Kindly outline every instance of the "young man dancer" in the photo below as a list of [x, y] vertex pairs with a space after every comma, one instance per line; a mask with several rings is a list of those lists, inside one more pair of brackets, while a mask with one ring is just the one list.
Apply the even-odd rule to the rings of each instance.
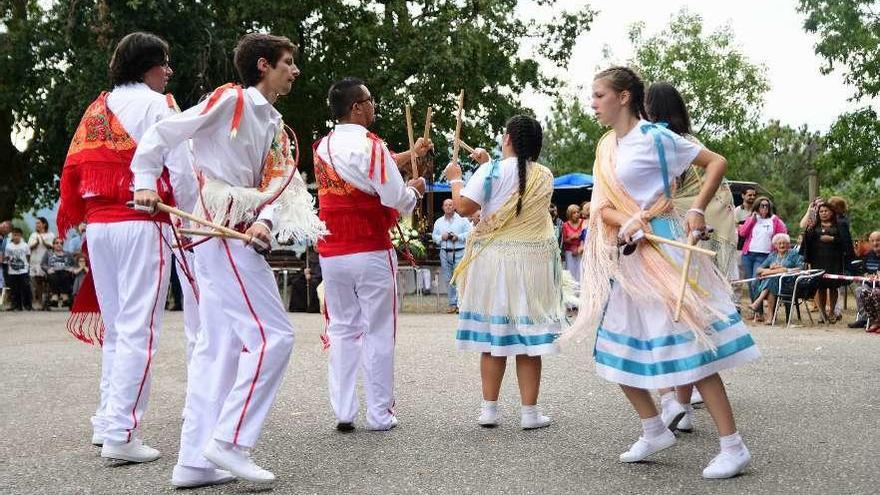
[[[151, 365], [157, 346], [170, 272], [170, 220], [167, 215], [151, 215], [128, 208], [125, 204], [132, 199], [132, 175], [130, 164], [137, 145], [149, 126], [174, 114], [172, 97], [161, 94], [173, 72], [169, 65], [169, 48], [166, 42], [153, 34], [136, 32], [124, 37], [118, 44], [110, 61], [112, 92], [103, 93], [87, 108], [72, 140], [61, 178], [61, 198], [58, 216], [58, 231], [62, 235], [83, 222], [87, 223], [88, 249], [94, 283], [104, 327], [100, 405], [92, 419], [93, 431], [92, 444], [102, 445], [101, 457], [137, 462], [149, 462], [161, 456], [158, 451], [143, 444], [138, 437], [138, 430], [149, 398]], [[162, 155], [150, 185], [164, 202], [173, 202], [168, 169], [190, 168], [185, 149], [169, 148]]]
[[[320, 215], [331, 234], [317, 243], [323, 275], [330, 347], [329, 370], [329, 395], [339, 431], [351, 431], [358, 412], [356, 381], [359, 368], [363, 368], [367, 406], [366, 424], [369, 430], [388, 430], [399, 424], [394, 412], [393, 377], [397, 311], [396, 280], [397, 257], [388, 232], [396, 223], [398, 214], [410, 214], [424, 192], [425, 182], [420, 178], [404, 183], [396, 165], [411, 160], [411, 151], [392, 155], [382, 141], [368, 130], [375, 120], [375, 101], [362, 80], [347, 78], [332, 84], [328, 97], [332, 117], [338, 122], [333, 131], [315, 144], [314, 162], [319, 191]], [[430, 141], [420, 137], [414, 147], [415, 154], [423, 157], [431, 147]]]
[[151, 187], [166, 151], [191, 138], [200, 187], [195, 214], [240, 230], [254, 239], [252, 243], [215, 237], [195, 247], [195, 264], [200, 295], [199, 307], [202, 326], [189, 366], [187, 394], [179, 457], [172, 476], [172, 484], [179, 487], [206, 485], [224, 481], [215, 470], [218, 466], [238, 477], [257, 483], [272, 483], [275, 475], [252, 462], [248, 451], [256, 444], [287, 367], [294, 340], [294, 330], [288, 319], [270, 266], [251, 244], [268, 245], [273, 235], [282, 240], [315, 240], [324, 230], [314, 211], [312, 201], [290, 158], [290, 141], [278, 111], [272, 105], [280, 95], [288, 94], [299, 72], [293, 61], [297, 49], [287, 38], [263, 34], [247, 34], [239, 41], [234, 54], [234, 65], [246, 88], [229, 84], [216, 89], [210, 98], [185, 112], [152, 127], [143, 138], [133, 162], [136, 186], [135, 202], [152, 208], [159, 199]]

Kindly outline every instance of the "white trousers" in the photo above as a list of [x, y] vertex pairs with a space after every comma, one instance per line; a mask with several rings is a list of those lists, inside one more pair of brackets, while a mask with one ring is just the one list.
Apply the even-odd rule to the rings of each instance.
[[[184, 330], [186, 341], [186, 363], [189, 364], [196, 342], [200, 327], [200, 321], [198, 299], [197, 295], [198, 287], [196, 280], [190, 281], [185, 272], [182, 260], [178, 258], [181, 254], [179, 250], [174, 253], [177, 264], [177, 271], [182, 293], [183, 303]], [[185, 259], [186, 266], [189, 270], [189, 274], [195, 279], [196, 275], [195, 270], [195, 257], [193, 252], [183, 250], [183, 255]]]
[[195, 264], [200, 296], [199, 306], [202, 328], [199, 333], [188, 369], [187, 392], [178, 464], [191, 467], [215, 467], [201, 455], [210, 440], [214, 439], [249, 448], [255, 445], [276, 395], [289, 361], [294, 341], [294, 330], [283, 307], [274, 275], [263, 257], [240, 241], [213, 239], [195, 248]]
[[91, 269], [105, 330], [102, 351], [102, 366], [99, 407], [91, 420], [95, 433], [103, 436], [105, 442], [118, 444], [130, 441], [137, 431], [147, 406], [150, 390], [151, 366], [157, 347], [170, 277], [171, 259], [169, 245], [161, 238], [169, 239], [171, 229], [168, 225], [145, 221], [128, 221], [113, 223], [92, 223], [87, 226], [88, 246]]
[[369, 425], [380, 428], [390, 426], [394, 412], [393, 376], [397, 315], [396, 279], [397, 259], [394, 250], [389, 250], [320, 258], [323, 278], [330, 344], [328, 385], [331, 405], [339, 422], [353, 422], [358, 413], [359, 405], [356, 392], [357, 372], [362, 370], [367, 404], [367, 421]]

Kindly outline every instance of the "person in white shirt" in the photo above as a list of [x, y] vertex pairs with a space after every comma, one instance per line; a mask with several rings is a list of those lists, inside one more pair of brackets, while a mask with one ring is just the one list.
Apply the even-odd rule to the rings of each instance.
[[470, 221], [457, 214], [452, 199], [445, 199], [442, 206], [444, 214], [435, 221], [432, 236], [434, 242], [440, 249], [441, 270], [448, 287], [448, 300], [449, 306], [448, 313], [457, 313], [458, 301], [455, 287], [449, 283], [455, 269], [462, 257], [467, 237], [473, 226]]
[[[332, 84], [328, 97], [332, 117], [338, 122], [330, 133], [315, 144], [314, 158], [320, 208], [319, 213], [331, 233], [317, 243], [323, 277], [328, 324], [325, 337], [329, 343], [328, 385], [331, 405], [337, 418], [337, 430], [344, 432], [352, 431], [359, 407], [356, 391], [357, 373], [362, 367], [367, 405], [366, 426], [368, 430], [387, 430], [397, 426], [393, 388], [394, 354], [398, 313], [396, 287], [397, 257], [388, 231], [397, 224], [398, 215], [410, 214], [426, 189], [424, 179], [418, 178], [405, 183], [397, 167], [411, 160], [411, 151], [393, 155], [379, 138], [367, 130], [375, 121], [375, 101], [362, 80], [347, 78]], [[420, 137], [412, 150], [417, 156], [424, 156], [431, 147], [430, 141]]]
[[[151, 367], [157, 347], [169, 279], [170, 237], [168, 215], [152, 215], [126, 207], [133, 197], [130, 162], [137, 145], [150, 125], [173, 114], [173, 98], [162, 94], [173, 71], [169, 65], [169, 48], [166, 42], [153, 34], [137, 32], [125, 36], [116, 47], [110, 62], [112, 92], [103, 93], [87, 108], [72, 141], [61, 177], [61, 198], [57, 220], [59, 232], [63, 235], [83, 222], [87, 223], [88, 248], [94, 287], [104, 328], [103, 339], [98, 335], [97, 341], [102, 343], [102, 368], [99, 406], [92, 420], [93, 429], [92, 444], [102, 446], [101, 457], [134, 462], [149, 462], [160, 457], [159, 451], [143, 444], [138, 435], [150, 392]], [[162, 156], [162, 164], [180, 169], [190, 166], [184, 151], [170, 150]], [[173, 195], [168, 182], [168, 173], [161, 166], [152, 187], [159, 190], [169, 202]]]
[[30, 236], [28, 240], [28, 245], [31, 251], [30, 264], [30, 274], [33, 290], [33, 298], [40, 303], [42, 310], [49, 310], [49, 305], [47, 300], [49, 289], [47, 275], [42, 267], [42, 261], [48, 253], [52, 250], [52, 246], [55, 239], [55, 234], [49, 231], [49, 227], [48, 220], [43, 217], [38, 217], [35, 224], [35, 231]]
[[[215, 237], [194, 247], [196, 276], [200, 292], [199, 308], [202, 327], [189, 365], [186, 402], [179, 457], [172, 476], [172, 485], [186, 487], [216, 483], [215, 468], [220, 467], [240, 478], [256, 483], [274, 482], [274, 474], [256, 465], [248, 452], [255, 446], [289, 363], [294, 341], [294, 330], [283, 307], [272, 270], [262, 255], [252, 248], [253, 244], [269, 245], [271, 237], [294, 231], [296, 241], [310, 241], [324, 230], [313, 209], [299, 175], [293, 173], [280, 189], [266, 191], [267, 175], [277, 161], [275, 144], [287, 142], [280, 113], [272, 106], [279, 96], [288, 94], [300, 72], [294, 63], [297, 47], [284, 37], [255, 33], [242, 36], [235, 50], [234, 65], [246, 88], [229, 84], [216, 89], [210, 98], [184, 112], [151, 127], [141, 141], [132, 165], [136, 185], [135, 202], [146, 207], [154, 207], [159, 199], [151, 188], [166, 151], [191, 138], [195, 164], [204, 183], [198, 194], [196, 213], [210, 220], [234, 226], [255, 240], [251, 243]], [[287, 221], [292, 206], [298, 223]], [[288, 146], [282, 160], [292, 164]]]

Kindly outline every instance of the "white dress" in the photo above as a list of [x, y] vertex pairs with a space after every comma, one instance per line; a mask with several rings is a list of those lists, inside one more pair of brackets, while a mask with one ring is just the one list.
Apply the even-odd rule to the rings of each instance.
[[[709, 293], [705, 302], [728, 317], [714, 321], [706, 333], [717, 349], [712, 350], [697, 342], [688, 326], [681, 322], [673, 322], [673, 316], [662, 302], [642, 298], [637, 301], [618, 284], [614, 284], [598, 331], [594, 354], [598, 374], [609, 381], [645, 389], [652, 389], [689, 384], [725, 369], [738, 366], [759, 357], [759, 352], [747, 328], [741, 319], [728, 293]], [[642, 208], [646, 209], [665, 192], [658, 151], [653, 136], [641, 130], [646, 121], [641, 121], [633, 130], [618, 140], [617, 179]], [[667, 162], [669, 180], [681, 174], [699, 153], [700, 147], [664, 129], [663, 145]], [[652, 229], [655, 234], [683, 239], [682, 219], [671, 216], [652, 220]], [[683, 258], [682, 250], [663, 246], [664, 251], [680, 265]], [[638, 258], [632, 256], [620, 256], [620, 263], [638, 263]], [[698, 273], [698, 282], [717, 275], [713, 273]]]
[[[496, 240], [482, 248], [476, 243], [474, 249], [481, 249], [468, 268], [466, 289], [459, 297], [459, 319], [456, 341], [457, 349], [482, 352], [497, 356], [510, 356], [522, 354], [533, 356], [556, 353], [560, 350], [557, 341], [562, 327], [562, 314], [545, 314], [539, 319], [529, 316], [537, 305], [536, 299], [548, 300], [557, 297], [561, 309], [561, 266], [558, 242], [552, 233], [545, 241], [514, 241]], [[481, 218], [488, 218], [518, 190], [518, 174], [516, 157], [484, 164], [476, 171], [462, 190], [461, 195], [481, 204]], [[529, 294], [539, 294], [545, 296], [529, 298]], [[550, 206], [548, 197], [545, 210]], [[548, 224], [552, 221], [547, 214]]]

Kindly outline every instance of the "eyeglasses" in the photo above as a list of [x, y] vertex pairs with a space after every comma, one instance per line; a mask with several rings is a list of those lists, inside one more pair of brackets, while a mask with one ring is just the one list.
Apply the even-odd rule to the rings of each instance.
[[763, 203], [759, 205], [759, 208], [770, 208], [770, 205], [766, 203]]
[[354, 104], [359, 104], [364, 103], [369, 101], [375, 108], [376, 105], [375, 100], [373, 96], [372, 95], [367, 98], [354, 102]]

